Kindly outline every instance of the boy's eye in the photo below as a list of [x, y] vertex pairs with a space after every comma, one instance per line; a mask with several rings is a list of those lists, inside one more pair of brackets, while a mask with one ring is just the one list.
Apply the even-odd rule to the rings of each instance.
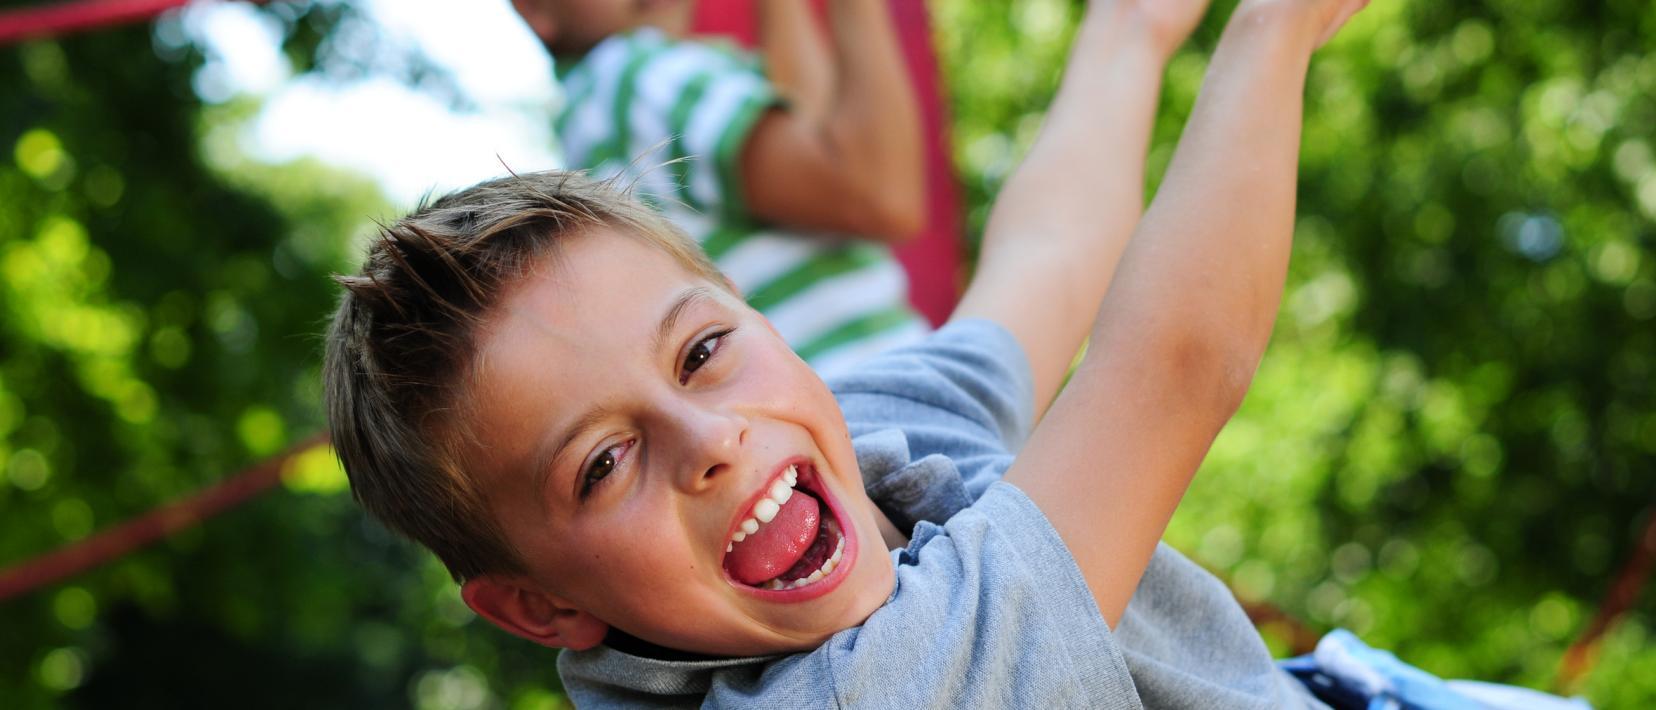
[[732, 332], [728, 330], [712, 334], [696, 343], [687, 354], [681, 368], [680, 383], [682, 384], [688, 381], [690, 375], [711, 359], [718, 349], [722, 338]]
[[582, 477], [581, 490], [582, 497], [586, 496], [596, 484], [612, 473], [618, 464], [618, 457], [631, 444], [621, 444], [623, 445], [612, 446], [602, 451], [588, 466]]

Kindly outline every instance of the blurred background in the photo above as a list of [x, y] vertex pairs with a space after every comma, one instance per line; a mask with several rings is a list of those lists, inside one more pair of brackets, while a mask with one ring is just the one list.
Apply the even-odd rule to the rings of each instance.
[[[0, 477], [0, 703], [7, 707], [314, 706], [529, 709], [563, 705], [551, 654], [474, 620], [438, 562], [359, 515], [328, 449], [305, 443], [321, 426], [317, 369], [321, 330], [337, 294], [327, 275], [351, 269], [375, 220], [393, 219], [422, 196], [502, 173], [557, 166], [550, 120], [559, 98], [549, 59], [502, 0], [318, 0], [268, 3], [200, 2], [149, 20], [0, 45]], [[1656, 546], [1656, 51], [1656, 6], [1645, 0], [1500, 0], [1479, 4], [1378, 0], [1314, 60], [1309, 82], [1295, 260], [1274, 342], [1239, 417], [1222, 434], [1170, 530], [1168, 540], [1229, 581], [1280, 655], [1339, 625], [1429, 671], [1583, 695], [1601, 708], [1646, 708], [1656, 701], [1656, 596], [1645, 587]], [[1075, 0], [929, 1], [971, 241], [996, 189], [1038, 130], [1082, 6]], [[1152, 188], [1167, 161], [1231, 2], [1223, 2], [1171, 65], [1151, 159]], [[142, 515], [157, 543], [44, 587], [29, 584], [28, 561]], [[205, 509], [155, 509], [228, 479], [254, 483], [220, 490], [223, 513], [194, 525]], [[38, 3], [0, 0], [0, 12]]]

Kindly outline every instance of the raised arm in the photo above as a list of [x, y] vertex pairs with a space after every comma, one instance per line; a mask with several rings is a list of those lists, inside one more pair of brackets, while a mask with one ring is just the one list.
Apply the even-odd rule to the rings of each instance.
[[[922, 226], [925, 211], [923, 158], [918, 103], [910, 84], [886, 0], [830, 0], [831, 72], [806, 65], [822, 53], [820, 37], [801, 38], [816, 31], [809, 3], [799, 0], [762, 0], [760, 7], [765, 55], [778, 71], [773, 80], [785, 96], [797, 92], [799, 103], [768, 112], [753, 128], [741, 153], [742, 184], [750, 211], [761, 219], [790, 226], [830, 230], [894, 244], [914, 236]], [[801, 44], [791, 47], [772, 45], [798, 40]]]
[[1039, 505], [1070, 548], [1106, 620], [1118, 622], [1176, 506], [1213, 439], [1241, 401], [1267, 341], [1280, 299], [1292, 231], [1304, 77], [1310, 52], [1363, 4], [1363, 0], [1243, 0], [1226, 28], [1190, 120], [1162, 186], [1128, 246], [1098, 314], [1088, 354], [1005, 477]]
[[1097, 0], [1089, 8], [1077, 33], [1066, 72], [1037, 141], [1001, 190], [987, 224], [975, 277], [952, 317], [983, 317], [1005, 325], [1022, 344], [1033, 369], [1037, 418], [1047, 408], [1084, 337], [1143, 209], [1144, 162], [1165, 62], [1202, 16], [1207, 0], [1148, 1]]
[[790, 111], [819, 120], [831, 103], [834, 88], [835, 74], [834, 56], [813, 12], [813, 3], [800, 0], [760, 0], [755, 6], [759, 26], [760, 50], [764, 60], [766, 76], [779, 95], [784, 98]]

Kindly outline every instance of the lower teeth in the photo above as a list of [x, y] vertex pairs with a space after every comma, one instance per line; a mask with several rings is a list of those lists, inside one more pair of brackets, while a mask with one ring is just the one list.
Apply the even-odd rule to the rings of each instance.
[[783, 583], [780, 579], [772, 579], [759, 586], [771, 590], [781, 590], [797, 588], [819, 581], [832, 573], [837, 566], [841, 558], [845, 542], [844, 537], [841, 536], [832, 555], [823, 564], [820, 568], [806, 577]]

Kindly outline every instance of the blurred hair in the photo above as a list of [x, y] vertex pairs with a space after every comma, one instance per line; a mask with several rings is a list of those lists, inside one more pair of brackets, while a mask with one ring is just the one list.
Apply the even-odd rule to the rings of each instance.
[[615, 186], [571, 172], [549, 171], [496, 179], [441, 197], [381, 230], [358, 275], [335, 277], [345, 290], [327, 334], [323, 371], [324, 393], [332, 441], [348, 475], [355, 498], [374, 518], [435, 552], [458, 582], [491, 573], [521, 573], [525, 566], [489, 510], [488, 499], [464, 464], [466, 373], [475, 355], [477, 331], [499, 299], [516, 281], [554, 256], [566, 236], [605, 226], [659, 248], [692, 273], [722, 286], [728, 283], [686, 234]]

